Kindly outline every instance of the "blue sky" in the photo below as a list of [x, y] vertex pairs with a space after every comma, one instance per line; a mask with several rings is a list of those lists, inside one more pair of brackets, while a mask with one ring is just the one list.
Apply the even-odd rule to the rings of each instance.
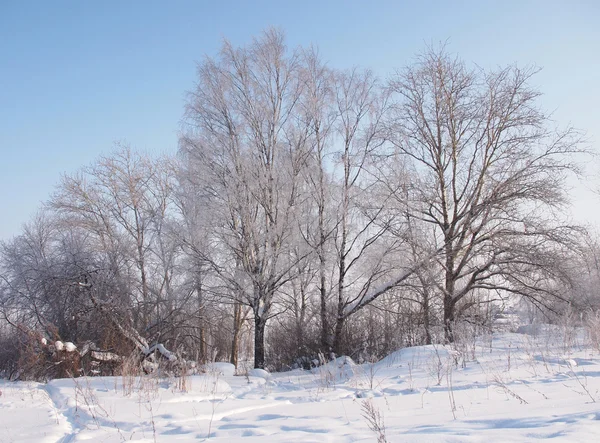
[[[196, 63], [206, 55], [216, 55], [223, 38], [242, 45], [271, 25], [285, 30], [290, 46], [315, 44], [331, 66], [342, 67], [367, 66], [384, 77], [408, 63], [426, 44], [449, 40], [449, 49], [466, 60], [487, 68], [512, 63], [537, 65], [544, 68], [534, 81], [544, 94], [540, 104], [551, 111], [559, 123], [585, 129], [593, 147], [600, 147], [600, 2], [594, 1], [360, 1], [152, 1], [62, 1], [0, 0], [0, 240], [15, 236], [53, 190], [62, 173], [71, 173], [114, 149], [114, 142], [125, 142], [138, 149], [155, 153], [175, 153], [186, 91], [193, 87]], [[595, 221], [600, 200], [584, 189], [596, 184], [575, 187], [575, 217]]]

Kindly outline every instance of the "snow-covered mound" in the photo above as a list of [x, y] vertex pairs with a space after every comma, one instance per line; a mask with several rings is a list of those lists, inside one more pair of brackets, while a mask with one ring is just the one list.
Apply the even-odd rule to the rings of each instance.
[[270, 378], [270, 373], [267, 371], [263, 369], [257, 368], [255, 368], [248, 371], [248, 375], [252, 377], [256, 377], [261, 378], [267, 380]]
[[234, 376], [235, 372], [235, 367], [233, 364], [224, 362], [215, 362], [213, 363], [209, 363], [204, 366], [205, 371], [207, 372], [229, 377]]

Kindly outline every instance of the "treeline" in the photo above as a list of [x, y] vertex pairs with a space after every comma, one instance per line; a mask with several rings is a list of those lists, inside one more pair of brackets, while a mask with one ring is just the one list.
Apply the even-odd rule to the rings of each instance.
[[344, 353], [358, 360], [379, 357], [402, 346], [456, 340], [458, 334], [487, 327], [504, 302], [520, 299], [546, 313], [593, 306], [598, 267], [594, 259], [596, 248], [583, 230], [569, 224], [565, 176], [577, 172], [576, 156], [582, 152], [581, 135], [570, 127], [560, 131], [536, 103], [540, 94], [530, 83], [537, 70], [512, 66], [489, 71], [471, 67], [442, 48], [427, 48], [415, 62], [383, 81], [365, 69], [339, 70], [326, 66], [314, 48], [287, 49], [282, 34], [271, 29], [244, 48], [225, 43], [218, 55], [198, 63], [197, 84], [188, 96], [178, 153], [173, 157], [154, 158], [125, 147], [62, 179], [45, 206], [17, 237], [2, 243], [0, 254], [1, 368], [6, 375], [31, 377], [30, 368], [53, 364], [55, 340], [72, 342], [81, 350], [93, 350], [98, 361], [122, 362], [126, 356], [136, 355], [140, 364], [159, 354], [171, 361], [239, 361], [253, 356], [255, 367], [285, 368]]

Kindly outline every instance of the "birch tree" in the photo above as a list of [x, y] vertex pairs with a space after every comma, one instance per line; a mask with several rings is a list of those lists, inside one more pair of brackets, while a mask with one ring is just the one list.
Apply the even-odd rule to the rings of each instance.
[[254, 366], [262, 369], [265, 364], [265, 330], [267, 322], [272, 315], [277, 292], [290, 278], [292, 266], [285, 260], [289, 237], [295, 225], [298, 192], [297, 181], [306, 160], [308, 127], [298, 116], [298, 103], [302, 93], [298, 53], [286, 49], [282, 33], [270, 29], [246, 48], [236, 48], [226, 41], [217, 59], [206, 58], [198, 67], [198, 85], [190, 95], [187, 111], [188, 132], [181, 142], [182, 153], [198, 158], [197, 164], [204, 166], [200, 172], [212, 199], [211, 210], [219, 211], [221, 223], [217, 227], [222, 251], [241, 273], [236, 274], [217, 260], [212, 260], [217, 271], [228, 284], [238, 288], [239, 301], [250, 307], [254, 318]]
[[306, 241], [314, 250], [318, 264], [318, 280], [317, 284], [319, 296], [320, 342], [322, 352], [327, 352], [332, 348], [329, 312], [328, 306], [333, 288], [333, 272], [332, 265], [335, 261], [332, 254], [334, 236], [336, 225], [336, 213], [333, 202], [333, 177], [328, 166], [331, 162], [334, 150], [335, 126], [338, 116], [335, 104], [335, 71], [327, 67], [320, 59], [316, 50], [312, 49], [304, 53], [305, 65], [303, 75], [305, 90], [301, 104], [304, 117], [310, 128], [310, 165], [305, 171], [305, 180], [310, 191], [311, 201], [305, 214], [310, 214], [312, 206], [317, 214], [314, 218], [305, 220], [306, 228], [302, 232]]
[[348, 317], [356, 312], [349, 308], [353, 305], [391, 270], [385, 261], [387, 254], [394, 250], [394, 241], [385, 245], [382, 242], [387, 227], [379, 222], [384, 208], [384, 204], [364, 204], [372, 181], [367, 170], [374, 157], [379, 154], [384, 143], [381, 131], [387, 103], [387, 96], [371, 72], [354, 69], [346, 72], [337, 72], [335, 86], [336, 134], [339, 145], [339, 157], [341, 170], [339, 174], [338, 199], [339, 203], [336, 208], [335, 248], [336, 252], [335, 265], [337, 273], [334, 322], [332, 339], [330, 345], [333, 352], [338, 355], [343, 351], [343, 328]]

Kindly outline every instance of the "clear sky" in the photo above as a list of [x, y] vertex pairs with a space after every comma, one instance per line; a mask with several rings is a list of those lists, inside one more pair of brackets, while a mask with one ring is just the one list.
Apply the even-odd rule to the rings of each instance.
[[[145, 152], [171, 153], [177, 150], [177, 135], [183, 111], [185, 92], [193, 88], [196, 63], [206, 55], [215, 55], [224, 37], [236, 44], [245, 44], [269, 26], [278, 26], [286, 32], [290, 46], [315, 44], [324, 58], [334, 67], [368, 66], [384, 77], [408, 63], [426, 44], [449, 40], [449, 49], [468, 61], [487, 68], [512, 63], [538, 65], [544, 69], [534, 80], [543, 93], [542, 106], [555, 112], [555, 119], [564, 125], [569, 124], [586, 130], [592, 146], [600, 149], [600, 0], [448, 1], [351, 1], [310, 0], [296, 1], [174, 1], [134, 0], [122, 1], [0, 0], [0, 240], [14, 236], [49, 195], [62, 173], [71, 173], [112, 150], [119, 140]], [[576, 203], [574, 210], [577, 219], [600, 220], [600, 200], [578, 185], [574, 188]]]

